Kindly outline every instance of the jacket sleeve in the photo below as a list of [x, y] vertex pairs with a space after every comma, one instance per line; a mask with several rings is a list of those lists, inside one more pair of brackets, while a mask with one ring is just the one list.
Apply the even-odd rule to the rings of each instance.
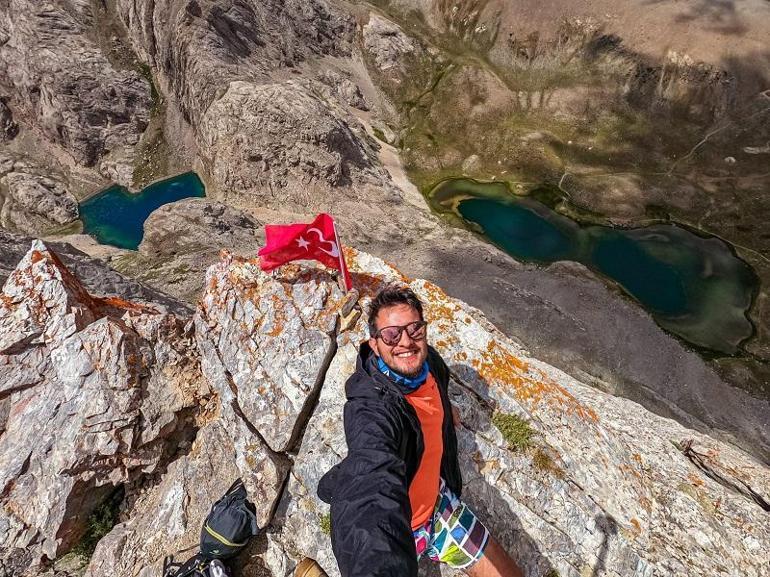
[[348, 455], [342, 462], [337, 472], [331, 507], [332, 546], [342, 577], [417, 577], [416, 551], [410, 525], [411, 511], [406, 483], [405, 463], [399, 455], [400, 431], [396, 417], [381, 404], [366, 400], [352, 400], [346, 403], [344, 411], [345, 432], [348, 443]]

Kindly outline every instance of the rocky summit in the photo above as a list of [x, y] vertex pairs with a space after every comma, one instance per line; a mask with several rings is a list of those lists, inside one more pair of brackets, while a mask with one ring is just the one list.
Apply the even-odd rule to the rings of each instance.
[[[764, 0], [672, 2], [529, 0], [0, 0], [0, 350], [0, 577], [158, 576], [164, 556], [190, 557], [208, 508], [238, 477], [243, 479], [264, 529], [236, 563], [238, 576], [285, 577], [307, 555], [337, 576], [329, 541], [329, 510], [314, 495], [321, 474], [346, 454], [341, 422], [345, 383], [366, 330], [363, 313], [375, 289], [391, 279], [408, 284], [426, 300], [431, 343], [451, 366], [453, 399], [463, 415], [459, 435], [467, 498], [531, 577], [742, 575], [768, 577], [770, 474], [770, 250], [767, 158], [770, 151], [770, 4]], [[436, 184], [452, 177], [499, 185], [503, 202], [520, 195], [574, 221], [572, 227], [674, 225], [710, 238], [750, 268], [752, 295], [745, 316], [753, 329], [730, 356], [698, 348], [666, 331], [620, 286], [578, 262], [531, 263], [496, 246], [454, 206], [435, 197]], [[264, 223], [308, 222], [321, 211], [333, 215], [350, 261], [359, 300], [354, 310], [331, 272], [303, 262], [266, 275], [252, 258], [264, 239]], [[194, 171], [207, 195], [164, 205], [146, 218], [137, 251], [108, 246], [84, 234], [87, 199], [118, 184], [135, 193]]]
[[[50, 246], [35, 240], [5, 282], [0, 299], [0, 416], [0, 575], [12, 576], [84, 574], [88, 576], [159, 576], [165, 555], [187, 558], [198, 541], [201, 524], [210, 506], [238, 476], [244, 480], [263, 530], [239, 559], [239, 576], [286, 576], [304, 555], [316, 558], [330, 575], [338, 575], [328, 536], [328, 508], [314, 494], [320, 476], [347, 452], [342, 425], [345, 380], [353, 371], [359, 343], [366, 337], [366, 322], [356, 309], [343, 318], [344, 295], [334, 274], [308, 264], [291, 264], [267, 275], [255, 260], [226, 253], [206, 273], [204, 292], [194, 313], [172, 312], [163, 303], [90, 292]], [[353, 249], [346, 250], [361, 308], [385, 282], [407, 283], [425, 302], [430, 342], [446, 360], [452, 375], [450, 395], [462, 414], [458, 434], [466, 498], [531, 576], [768, 575], [767, 552], [770, 548], [770, 471], [742, 451], [653, 414], [633, 402], [601, 392], [532, 357], [487, 320], [484, 315], [426, 280], [410, 279], [380, 259]], [[118, 512], [78, 571], [64, 563], [89, 531], [94, 511], [117, 494]]]

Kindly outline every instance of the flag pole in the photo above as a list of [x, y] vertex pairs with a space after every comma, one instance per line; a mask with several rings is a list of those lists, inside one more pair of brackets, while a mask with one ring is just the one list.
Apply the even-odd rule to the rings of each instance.
[[343, 248], [340, 242], [336, 226], [336, 222], [332, 218], [332, 223], [335, 236], [335, 239], [338, 249], [340, 265], [340, 271], [342, 274], [344, 291], [347, 293], [349, 290], [348, 283], [349, 273], [346, 262], [344, 257]]

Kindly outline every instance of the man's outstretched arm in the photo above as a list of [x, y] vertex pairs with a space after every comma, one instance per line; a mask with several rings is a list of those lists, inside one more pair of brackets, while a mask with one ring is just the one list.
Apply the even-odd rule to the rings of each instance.
[[349, 452], [337, 471], [331, 505], [332, 547], [343, 577], [415, 577], [417, 573], [416, 551], [410, 526], [411, 512], [406, 481], [405, 465], [398, 452], [398, 424], [382, 404], [366, 400], [352, 400], [345, 405], [345, 428]]

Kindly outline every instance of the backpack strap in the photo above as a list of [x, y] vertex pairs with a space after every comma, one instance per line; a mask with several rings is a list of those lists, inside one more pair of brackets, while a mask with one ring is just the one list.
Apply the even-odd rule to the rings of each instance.
[[164, 577], [203, 577], [210, 561], [198, 554], [192, 557], [182, 564], [173, 562], [173, 557], [169, 556], [164, 559]]

